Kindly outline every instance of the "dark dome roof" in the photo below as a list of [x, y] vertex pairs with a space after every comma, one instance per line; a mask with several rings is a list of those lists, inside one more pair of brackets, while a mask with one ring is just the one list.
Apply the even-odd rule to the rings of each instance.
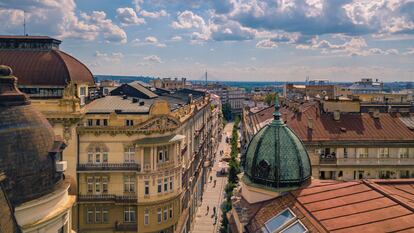
[[306, 149], [301, 141], [280, 119], [278, 99], [276, 97], [275, 106], [274, 120], [259, 131], [252, 139], [247, 150], [245, 158], [245, 173], [251, 182], [273, 188], [295, 187], [299, 187], [311, 178], [311, 167], [309, 158]]
[[0, 63], [11, 67], [14, 71], [16, 76], [19, 77], [18, 85], [37, 86], [66, 86], [69, 82], [73, 82], [74, 84], [85, 83], [90, 85], [94, 85], [94, 79], [90, 70], [82, 63], [72, 56], [57, 49], [43, 50], [34, 50], [0, 49]]
[[[10, 199], [13, 205], [34, 199], [53, 190], [56, 183], [61, 180], [61, 174], [55, 172], [55, 164], [52, 151], [56, 151], [56, 145], [55, 136], [51, 126], [43, 116], [31, 106], [26, 96], [16, 88], [16, 77], [11, 76], [11, 71], [9, 76], [0, 76], [0, 172], [4, 173], [6, 178], [3, 184]], [[4, 66], [0, 66], [0, 73], [3, 75], [8, 68]]]

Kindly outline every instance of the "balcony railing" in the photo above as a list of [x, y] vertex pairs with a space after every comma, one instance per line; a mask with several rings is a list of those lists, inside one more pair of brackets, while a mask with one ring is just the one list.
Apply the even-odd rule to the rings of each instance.
[[78, 164], [77, 166], [77, 170], [80, 171], [118, 171], [122, 170], [135, 171], [141, 172], [141, 168], [140, 164], [134, 163], [88, 163], [84, 164]]
[[105, 194], [96, 194], [98, 195], [91, 194], [88, 194], [84, 195], [78, 195], [78, 201], [81, 202], [103, 201], [109, 201], [121, 203], [136, 203], [137, 201], [137, 196], [135, 195], [125, 195], [119, 196], [121, 195]]
[[367, 157], [369, 158], [338, 158], [337, 161], [337, 165], [392, 165], [390, 166], [399, 165], [406, 165], [413, 166], [414, 164], [414, 160], [411, 158], [371, 158]]
[[320, 164], [336, 164], [337, 162], [337, 158], [335, 157], [320, 157]]
[[115, 223], [115, 230], [118, 231], [135, 231], [136, 233], [137, 229], [137, 224], [135, 223]]

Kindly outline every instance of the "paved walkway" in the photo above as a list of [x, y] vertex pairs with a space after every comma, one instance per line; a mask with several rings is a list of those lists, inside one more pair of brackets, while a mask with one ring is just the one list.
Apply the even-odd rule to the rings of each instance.
[[[230, 144], [225, 143], [226, 135], [224, 134], [221, 141], [219, 145], [217, 154], [216, 161], [210, 174], [213, 178], [213, 182], [209, 183], [209, 179], [205, 189], [203, 199], [201, 207], [199, 207], [196, 216], [195, 223], [192, 233], [213, 233], [218, 232], [220, 226], [221, 220], [221, 210], [220, 206], [223, 201], [224, 197], [224, 189], [227, 182], [227, 176], [217, 176], [218, 166], [220, 158], [221, 157], [219, 152], [223, 149], [224, 153], [230, 154]], [[229, 123], [224, 127], [224, 131], [230, 138], [232, 131], [233, 123]], [[217, 221], [214, 225], [213, 207], [216, 207], [217, 217]], [[214, 188], [214, 180], [216, 180], [216, 185]], [[209, 206], [209, 210], [207, 213], [207, 206]]]

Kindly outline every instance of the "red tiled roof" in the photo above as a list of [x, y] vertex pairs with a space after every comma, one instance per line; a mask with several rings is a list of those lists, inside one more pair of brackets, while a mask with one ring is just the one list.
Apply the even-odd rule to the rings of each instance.
[[[338, 121], [334, 121], [332, 114], [320, 112], [316, 104], [308, 103], [301, 105], [300, 114], [296, 114], [286, 108], [281, 109], [282, 116], [289, 127], [299, 136], [301, 140], [305, 142], [334, 140], [339, 141], [353, 141], [376, 140], [382, 140], [387, 141], [391, 140], [404, 142], [405, 141], [414, 141], [414, 131], [409, 129], [399, 118], [387, 113], [380, 113], [378, 119], [375, 119], [367, 113], [343, 113]], [[256, 124], [272, 118], [274, 107], [269, 107], [252, 115], [251, 120]], [[310, 117], [313, 122], [313, 130], [308, 130], [308, 120]]]
[[0, 50], [0, 64], [9, 66], [13, 69], [13, 73], [18, 79], [18, 85], [39, 86], [66, 86], [70, 80], [76, 84], [81, 83], [87, 83], [92, 86], [94, 83], [93, 75], [87, 67], [75, 58], [61, 51], [52, 49], [52, 50], [43, 51], [27, 50]]
[[355, 181], [347, 182], [314, 180], [307, 186], [301, 189], [289, 192], [289, 194], [281, 196], [269, 201], [252, 217], [247, 228], [250, 232], [255, 232], [265, 225], [263, 224], [288, 206], [311, 232], [393, 232], [397, 231], [414, 232], [414, 210], [412, 202], [414, 199], [414, 179], [408, 179], [406, 180], [383, 180], [379, 181], [373, 180]]

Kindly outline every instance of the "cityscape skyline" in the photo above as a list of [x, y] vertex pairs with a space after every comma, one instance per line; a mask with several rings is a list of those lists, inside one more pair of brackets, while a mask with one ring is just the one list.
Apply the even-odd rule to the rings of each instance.
[[45, 35], [64, 40], [61, 46], [63, 50], [75, 56], [89, 67], [94, 74], [123, 75], [138, 75], [166, 77], [186, 77], [194, 80], [201, 79], [206, 69], [211, 74], [209, 80], [217, 81], [302, 81], [308, 76], [312, 79], [328, 79], [335, 82], [346, 81], [355, 81], [365, 78], [379, 79], [383, 81], [411, 81], [414, 73], [413, 65], [414, 47], [413, 37], [414, 27], [414, 2], [410, 1], [269, 1], [147, 1], [142, 0], [108, 1], [79, 1], [65, 0], [52, 2], [48, 1], [14, 1], [0, 0], [0, 19], [5, 23], [0, 26], [0, 34], [23, 34], [24, 19], [26, 19], [26, 32], [30, 35]]

